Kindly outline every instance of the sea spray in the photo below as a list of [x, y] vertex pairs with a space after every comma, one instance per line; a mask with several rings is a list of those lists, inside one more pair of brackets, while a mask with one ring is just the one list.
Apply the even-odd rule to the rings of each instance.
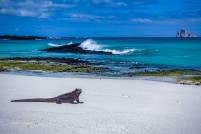
[[86, 39], [88, 40], [83, 41], [80, 46], [81, 47], [85, 50], [98, 51], [102, 50], [101, 49], [101, 46], [95, 42], [95, 41], [91, 39]]
[[80, 46], [81, 47], [85, 50], [98, 51], [110, 52], [110, 53], [118, 55], [128, 54], [131, 53], [137, 49], [128, 49], [122, 50], [108, 49], [104, 49], [101, 47], [105, 45], [101, 44], [99, 44], [95, 41], [91, 39], [86, 39], [88, 40], [83, 41]]
[[131, 53], [135, 51], [135, 49], [126, 49], [121, 51], [119, 50], [118, 50], [104, 49], [104, 52], [111, 52], [113, 54], [122, 55]]
[[73, 44], [73, 42], [71, 41], [68, 43], [66, 44], [69, 45]]

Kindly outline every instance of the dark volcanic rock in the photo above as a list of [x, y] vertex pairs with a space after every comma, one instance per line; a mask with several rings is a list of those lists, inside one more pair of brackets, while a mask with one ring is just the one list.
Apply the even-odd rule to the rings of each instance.
[[5, 68], [0, 68], [0, 72], [8, 71], [5, 69]]
[[57, 47], [53, 47], [41, 50], [43, 51], [50, 52], [58, 52], [63, 53], [67, 52], [74, 53], [78, 53], [93, 54], [113, 54], [110, 52], [98, 51], [86, 50], [81, 47], [80, 46], [81, 43], [76, 43], [74, 44], [61, 46]]
[[40, 62], [44, 61], [49, 62], [61, 63], [72, 64], [91, 64], [90, 62], [79, 59], [69, 58], [61, 58], [45, 57], [36, 57], [24, 58], [20, 57], [16, 57], [14, 58], [0, 58], [1, 61], [13, 60], [16, 61], [28, 61], [26, 62], [32, 61], [36, 61]]

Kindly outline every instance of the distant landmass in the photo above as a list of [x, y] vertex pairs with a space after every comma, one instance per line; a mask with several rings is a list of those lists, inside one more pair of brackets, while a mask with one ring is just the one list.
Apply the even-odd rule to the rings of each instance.
[[36, 40], [47, 39], [47, 37], [37, 36], [24, 36], [10, 35], [0, 35], [0, 39], [4, 39], [15, 40]]
[[185, 38], [198, 37], [196, 35], [189, 32], [185, 29], [181, 29], [181, 30], [177, 32], [176, 37], [179, 38]]

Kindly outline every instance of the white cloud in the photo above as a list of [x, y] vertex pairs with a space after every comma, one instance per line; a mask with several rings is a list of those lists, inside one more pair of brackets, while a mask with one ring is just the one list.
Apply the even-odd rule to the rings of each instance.
[[100, 22], [104, 22], [102, 21], [106, 22], [110, 21], [111, 23], [115, 18], [115, 16], [102, 16], [90, 14], [76, 13], [71, 13], [73, 14], [69, 14], [64, 18], [63, 18], [64, 20], [77, 21], [89, 21]]
[[172, 25], [179, 24], [201, 24], [201, 18], [199, 17], [197, 18], [178, 18], [180, 19], [176, 18], [163, 19], [159, 19], [153, 20], [146, 18], [136, 18], [130, 19], [131, 22], [138, 23], [146, 23], [159, 24], [163, 24], [161, 25], [166, 24]]
[[95, 4], [108, 4], [112, 2], [112, 0], [93, 0], [91, 1]]
[[131, 22], [138, 23], [151, 23], [153, 21], [151, 19], [145, 18], [134, 18], [130, 19]]
[[18, 14], [21, 16], [32, 16], [32, 17], [37, 15], [37, 13], [35, 12], [30, 11], [22, 9], [20, 9], [19, 11], [18, 9]]
[[123, 7], [129, 6], [128, 5], [128, 4], [124, 2], [117, 2], [116, 5]]
[[158, 24], [167, 24], [171, 25], [180, 24], [201, 24], [201, 18], [199, 17], [197, 18], [179, 18], [181, 19], [174, 18], [166, 19], [156, 20], [151, 23]]
[[97, 20], [105, 18], [101, 16], [87, 14], [83, 14], [73, 13], [74, 14], [70, 14], [69, 16], [71, 19], [82, 20], [84, 21], [89, 20]]
[[190, 18], [185, 21], [195, 23], [200, 23], [201, 25], [201, 17], [199, 18]]
[[0, 13], [7, 14], [18, 15], [16, 16], [30, 17], [45, 18], [47, 18], [51, 15], [49, 13], [43, 12], [37, 12], [39, 11], [36, 12], [25, 9], [18, 9], [18, 10], [11, 8], [5, 9], [7, 8], [2, 8], [1, 10], [0, 8]]
[[95, 4], [104, 4], [112, 6], [118, 6], [123, 7], [127, 6], [127, 3], [123, 2], [124, 1], [120, 1], [116, 2], [118, 1], [108, 0], [93, 0], [91, 1]]
[[1, 5], [0, 6], [0, 13], [5, 14], [10, 14], [20, 16], [34, 17], [41, 18], [48, 18], [51, 14], [51, 10], [57, 8], [55, 9], [64, 8], [71, 8], [75, 6], [76, 5], [71, 4], [55, 3], [49, 0], [42, 0], [44, 1], [36, 0], [23, 0], [19, 2], [17, 2], [9, 0], [0, 0]]

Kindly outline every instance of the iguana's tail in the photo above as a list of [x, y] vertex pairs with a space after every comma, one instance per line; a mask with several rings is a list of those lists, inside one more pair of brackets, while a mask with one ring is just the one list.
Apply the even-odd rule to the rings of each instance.
[[25, 99], [15, 100], [11, 100], [11, 102], [53, 102], [53, 99], [43, 98], [35, 98], [31, 99]]

